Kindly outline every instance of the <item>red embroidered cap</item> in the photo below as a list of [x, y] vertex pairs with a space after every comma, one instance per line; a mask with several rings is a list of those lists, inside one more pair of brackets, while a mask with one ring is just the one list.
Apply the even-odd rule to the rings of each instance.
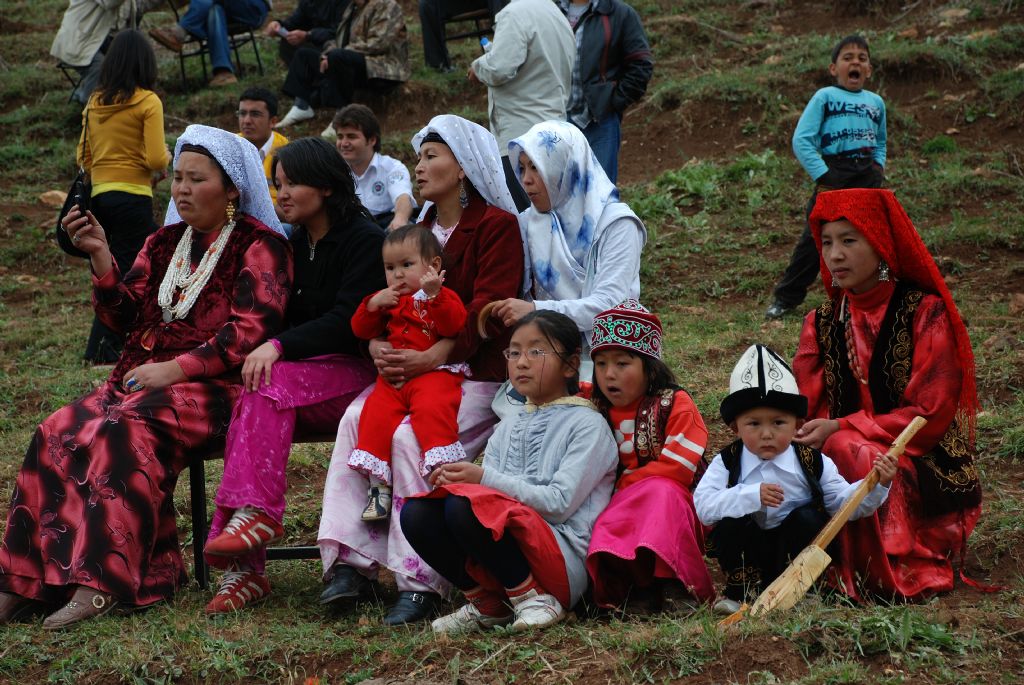
[[593, 333], [591, 340], [591, 355], [602, 350], [618, 349], [636, 353], [661, 360], [662, 328], [659, 318], [636, 300], [629, 299], [595, 317]]

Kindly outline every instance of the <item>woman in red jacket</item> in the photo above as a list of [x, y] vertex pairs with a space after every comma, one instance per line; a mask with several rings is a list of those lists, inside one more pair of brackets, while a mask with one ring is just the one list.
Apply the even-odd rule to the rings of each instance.
[[[456, 337], [441, 339], [426, 350], [394, 349], [381, 340], [371, 342], [370, 351], [383, 378], [398, 384], [446, 364], [465, 362], [471, 370], [464, 384], [458, 418], [460, 440], [468, 456], [479, 454], [497, 421], [489, 406], [506, 372], [503, 354], [510, 334], [494, 319], [489, 325], [487, 339], [480, 337], [476, 324], [480, 310], [489, 302], [515, 297], [521, 287], [524, 265], [523, 247], [513, 202], [507, 190], [496, 141], [486, 129], [454, 115], [438, 115], [412, 139], [420, 159], [414, 171], [422, 199], [429, 201], [421, 223], [430, 227], [443, 246], [445, 285], [459, 295], [469, 315], [466, 324]], [[422, 473], [422, 452], [406, 419], [393, 437], [392, 459], [394, 511], [389, 521], [365, 523], [359, 517], [366, 503], [369, 483], [365, 475], [348, 468], [347, 460], [354, 447], [365, 394], [351, 404], [342, 419], [326, 483], [319, 539], [328, 584], [320, 599], [325, 605], [361, 595], [382, 566], [393, 572], [401, 595], [384, 620], [388, 626], [425, 619], [435, 613], [450, 584], [420, 559], [403, 535], [398, 514], [406, 497], [431, 489]]]

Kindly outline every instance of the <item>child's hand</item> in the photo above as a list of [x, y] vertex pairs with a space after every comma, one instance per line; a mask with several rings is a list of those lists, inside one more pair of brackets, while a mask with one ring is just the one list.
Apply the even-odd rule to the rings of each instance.
[[367, 302], [367, 309], [372, 312], [382, 309], [390, 309], [397, 305], [399, 298], [399, 290], [402, 284], [397, 284], [379, 291]]
[[762, 483], [760, 487], [760, 501], [763, 506], [772, 507], [778, 507], [784, 502], [784, 493], [782, 487], [776, 484], [766, 483]]
[[439, 294], [444, 281], [446, 272], [442, 270], [439, 275], [431, 265], [420, 279], [420, 287], [430, 298], [434, 298]]
[[457, 483], [480, 484], [483, 474], [483, 467], [469, 462], [456, 462], [443, 465], [437, 468], [429, 475], [428, 482], [435, 487]]
[[878, 473], [879, 479], [879, 484], [888, 487], [896, 476], [898, 465], [898, 458], [885, 453], [878, 452], [872, 469]]

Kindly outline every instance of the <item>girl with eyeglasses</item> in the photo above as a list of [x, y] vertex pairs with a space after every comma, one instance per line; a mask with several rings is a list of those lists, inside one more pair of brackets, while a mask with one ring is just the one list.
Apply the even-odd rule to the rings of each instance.
[[509, 377], [515, 389], [527, 398], [527, 409], [501, 422], [486, 447], [482, 466], [467, 462], [443, 465], [430, 475], [433, 492], [408, 499], [401, 510], [401, 525], [406, 538], [423, 560], [463, 592], [468, 602], [458, 610], [431, 623], [435, 633], [454, 633], [510, 625], [513, 630], [545, 627], [559, 622], [580, 598], [588, 582], [584, 562], [593, 524], [610, 499], [617, 461], [615, 444], [607, 424], [589, 401], [576, 396], [580, 358], [579, 332], [574, 321], [562, 314], [540, 310], [523, 317], [514, 330], [506, 356]]

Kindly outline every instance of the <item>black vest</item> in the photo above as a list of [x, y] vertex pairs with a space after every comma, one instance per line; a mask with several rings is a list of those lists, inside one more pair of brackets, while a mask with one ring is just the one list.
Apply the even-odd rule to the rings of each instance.
[[[815, 508], [822, 512], [827, 514], [824, 504], [824, 499], [820, 481], [823, 471], [823, 457], [820, 451], [807, 446], [794, 444], [797, 460], [807, 481]], [[723, 449], [720, 454], [724, 465], [728, 472], [728, 482], [727, 487], [733, 487], [738, 484], [741, 473], [741, 459], [743, 448], [742, 440], [736, 440]]]

